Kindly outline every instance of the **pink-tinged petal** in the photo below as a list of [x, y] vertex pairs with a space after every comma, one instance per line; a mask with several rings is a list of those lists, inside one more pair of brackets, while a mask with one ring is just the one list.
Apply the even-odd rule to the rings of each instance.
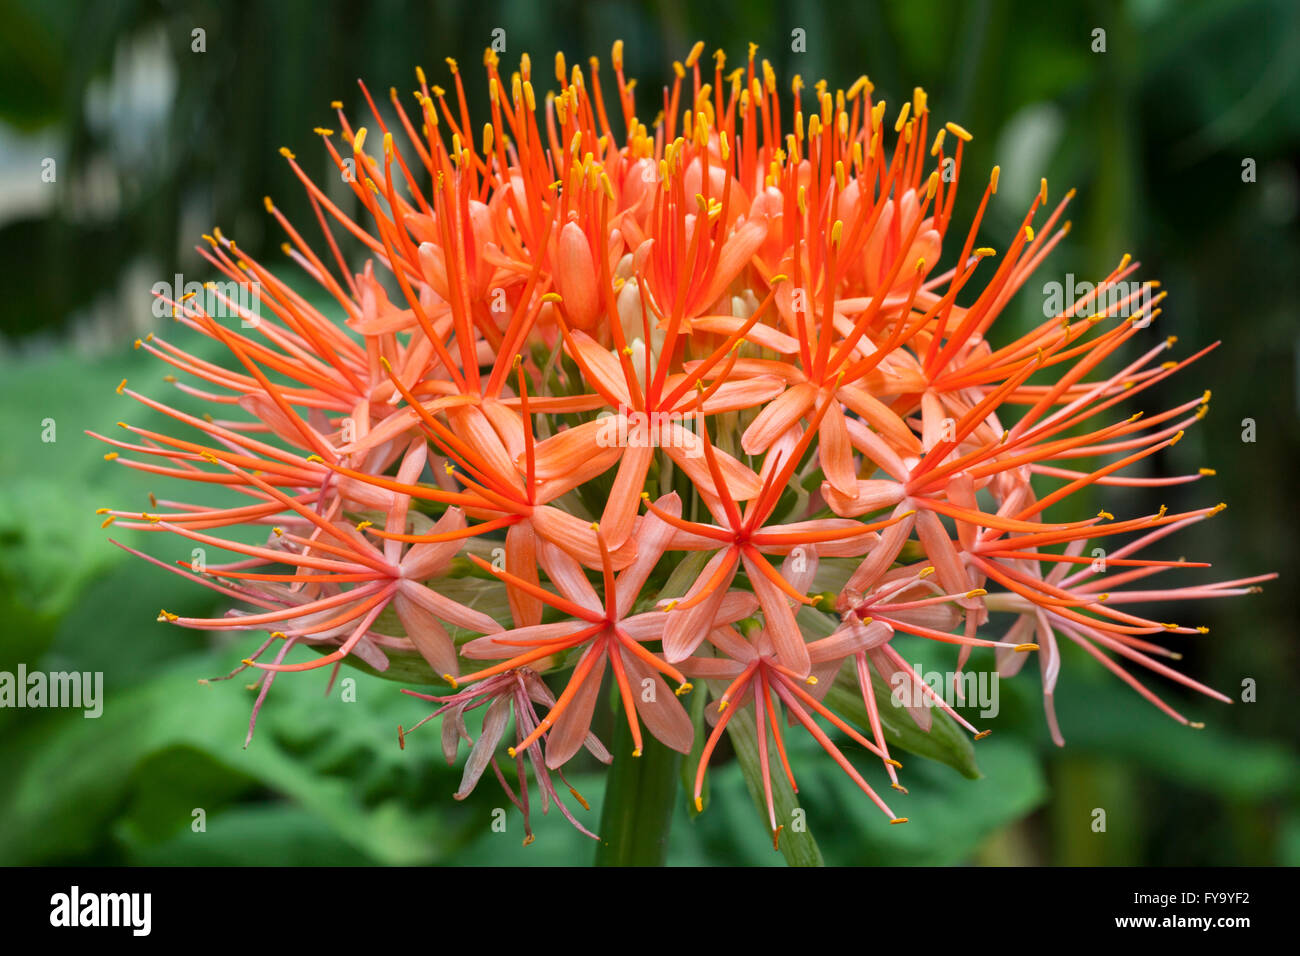
[[[947, 498], [953, 504], [972, 511], [980, 511], [976, 498], [974, 481], [968, 472], [960, 472], [947, 481]], [[961, 519], [954, 519], [960, 545], [963, 550], [972, 551], [974, 548], [979, 528], [975, 524]]]
[[731, 380], [723, 383], [700, 405], [705, 414], [713, 414], [748, 409], [774, 398], [783, 392], [784, 385], [778, 378], [768, 376], [737, 380]]
[[555, 281], [560, 294], [563, 298], [565, 311], [571, 325], [579, 329], [590, 329], [595, 325], [602, 311], [597, 286], [597, 272], [586, 235], [576, 222], [567, 222], [561, 230], [557, 246], [557, 267], [555, 271]]
[[[607, 660], [604, 648], [592, 646], [584, 653], [583, 659], [595, 654], [590, 671], [585, 676], [546, 736], [546, 766], [555, 769], [571, 759], [584, 744], [590, 733], [590, 725], [606, 666]], [[575, 673], [581, 673], [582, 665], [581, 660]]]
[[[404, 484], [412, 484], [419, 478], [427, 461], [428, 444], [422, 436], [412, 442], [404, 456], [396, 476], [397, 481]], [[385, 528], [389, 534], [405, 533], [410, 497], [404, 494], [394, 494], [393, 507], [388, 511]], [[385, 561], [391, 564], [398, 564], [402, 556], [403, 543], [395, 539], [388, 539], [383, 542]]]
[[[414, 410], [408, 407], [403, 407], [395, 410], [363, 435], [359, 435], [355, 442], [340, 447], [340, 452], [355, 455], [359, 453], [364, 454], [389, 441], [400, 438], [418, 427], [419, 417]], [[465, 405], [471, 401], [468, 397], [460, 395], [444, 396], [420, 404], [431, 417], [453, 405]]]
[[904, 486], [898, 482], [886, 479], [859, 479], [850, 493], [845, 495], [825, 481], [821, 487], [822, 494], [833, 512], [843, 517], [853, 518], [872, 513], [898, 504], [904, 496]]
[[403, 580], [398, 583], [399, 594], [420, 605], [426, 610], [443, 620], [458, 627], [484, 634], [499, 632], [503, 628], [496, 620], [484, 613], [465, 606], [416, 581]]
[[745, 567], [763, 613], [766, 625], [765, 632], [771, 642], [778, 660], [800, 677], [808, 676], [811, 665], [808, 650], [797, 624], [787, 595], [761, 571], [747, 555], [742, 555]]
[[802, 689], [819, 701], [823, 701], [844, 664], [844, 657], [819, 663], [814, 661], [811, 667], [809, 677], [814, 681]]
[[[676, 465], [681, 468], [695, 485], [703, 492], [713, 495], [717, 494], [713, 477], [704, 454], [702, 442], [698, 435], [675, 423], [667, 423], [661, 427], [659, 440], [664, 450]], [[761, 482], [754, 472], [729, 454], [715, 449], [714, 456], [731, 497], [736, 501], [744, 501], [755, 497], [761, 489]]]
[[[432, 542], [412, 545], [403, 557], [399, 565], [402, 577], [413, 580], [426, 580], [444, 569], [456, 555], [463, 543], [459, 538], [446, 541]], [[448, 509], [429, 530], [428, 534], [446, 534], [462, 530], [468, 526], [460, 509], [452, 507]]]
[[964, 594], [971, 589], [970, 579], [959, 553], [937, 515], [929, 511], [920, 511], [917, 516], [917, 532], [928, 559], [935, 566], [937, 578], [947, 592], [953, 594]]
[[932, 723], [932, 715], [930, 707], [926, 705], [924, 692], [917, 686], [917, 677], [910, 667], [905, 668], [894, 662], [885, 652], [883, 646], [866, 652], [869, 659], [890, 689], [890, 703], [897, 707], [904, 707], [920, 729], [929, 733]]
[[518, 412], [498, 400], [484, 400], [480, 406], [484, 414], [488, 418], [509, 455], [516, 459], [525, 452], [525, 433], [524, 424]]
[[469, 796], [489, 764], [505, 730], [511, 715], [511, 698], [501, 697], [494, 700], [487, 708], [479, 738], [475, 743], [466, 762], [460, 786], [453, 798], [462, 800]]
[[623, 449], [616, 447], [609, 448], [597, 447], [587, 458], [575, 463], [574, 468], [563, 476], [540, 482], [535, 488], [534, 501], [542, 503], [549, 502], [586, 483], [607, 471], [617, 463], [623, 454]]
[[858, 419], [846, 418], [846, 427], [852, 445], [876, 465], [897, 481], [902, 482], [908, 478], [910, 469], [882, 437]]
[[[863, 389], [844, 385], [836, 392], [837, 398], [852, 411], [883, 435], [896, 448], [903, 449], [908, 456], [921, 454], [921, 443], [899, 415], [878, 399]], [[884, 468], [886, 463], [876, 460]]]
[[[689, 753], [694, 737], [694, 726], [679, 699], [660, 674], [652, 669], [635, 654], [619, 647], [622, 663], [629, 677], [637, 715], [657, 740], [671, 749], [684, 753]], [[653, 682], [647, 686], [646, 680]]]
[[461, 653], [467, 658], [479, 660], [506, 660], [527, 652], [543, 644], [561, 641], [589, 626], [583, 621], [569, 620], [560, 622], [525, 626], [475, 639], [462, 646]]
[[691, 656], [676, 666], [686, 675], [694, 678], [706, 680], [734, 680], [745, 668], [746, 664], [727, 658], [722, 658]]
[[375, 669], [382, 672], [388, 669], [390, 662], [384, 652], [367, 636], [360, 637], [351, 650], [351, 654]]
[[[744, 337], [748, 341], [779, 354], [792, 355], [799, 351], [799, 343], [797, 339], [759, 322], [749, 328]], [[708, 332], [730, 337], [748, 321], [735, 316], [711, 315], [698, 317], [692, 320], [692, 331]]]
[[921, 397], [922, 444], [927, 453], [941, 442], [955, 436], [955, 419], [949, 417], [943, 404], [933, 392], [927, 391]]
[[[671, 542], [676, 529], [651, 512], [643, 518], [637, 533], [637, 558], [618, 576], [616, 584], [617, 606], [620, 617], [630, 612], [647, 579]], [[675, 491], [658, 498], [653, 504], [658, 510], [678, 519], [681, 514], [681, 500]], [[607, 528], [603, 522], [600, 528], [604, 534]]]
[[540, 564], [562, 595], [572, 602], [595, 612], [603, 612], [603, 603], [578, 563], [565, 552], [552, 543], [544, 539], [538, 542], [538, 555]]
[[[599, 569], [603, 566], [601, 552], [596, 534], [590, 523], [557, 508], [544, 506], [534, 509], [531, 522], [538, 535], [558, 546], [585, 567]], [[619, 548], [610, 550], [611, 563], [616, 571], [623, 569], [635, 559], [637, 548], [636, 538], [632, 536]]]
[[669, 615], [661, 610], [652, 610], [623, 619], [619, 623], [619, 628], [629, 639], [641, 642], [656, 640], [661, 640], [665, 628], [669, 620]]
[[[822, 518], [765, 527], [755, 541], [755, 546], [763, 553], [781, 554], [792, 553], [794, 549], [815, 547], [818, 554], [824, 557], [856, 557], [874, 547], [879, 538], [878, 532], [862, 530], [854, 535], [826, 540], [817, 540], [812, 536], [820, 532], [843, 532], [861, 528], [863, 523], [846, 518]], [[787, 540], [799, 542], [795, 544], [788, 543], [768, 544], [776, 536], [789, 536]], [[809, 536], [803, 541], [797, 541], [801, 535]]]
[[791, 549], [782, 564], [781, 574], [793, 589], [801, 593], [806, 593], [811, 589], [818, 567], [818, 545], [798, 545]]
[[828, 637], [808, 644], [810, 659], [815, 665], [839, 661], [858, 652], [874, 649], [888, 642], [895, 631], [887, 624], [878, 620], [865, 623], [853, 615]]
[[[534, 477], [540, 481], [562, 479], [572, 474], [575, 469], [584, 469], [593, 457], [600, 456], [606, 468], [617, 461], [622, 451], [617, 435], [617, 416], [608, 416], [561, 430], [536, 445], [534, 451]], [[515, 466], [522, 472], [525, 467], [525, 457], [521, 454], [515, 458]]]
[[604, 395], [611, 405], [630, 408], [632, 404], [627, 382], [621, 363], [613, 354], [584, 332], [574, 331], [566, 342], [566, 349], [583, 370], [583, 376], [594, 389]]
[[698, 300], [699, 305], [706, 308], [718, 300], [745, 267], [766, 238], [768, 227], [766, 221], [760, 218], [747, 220], [723, 245], [711, 282]]
[[771, 401], [755, 418], [742, 435], [741, 446], [748, 455], [756, 455], [764, 452], [813, 408], [816, 399], [817, 391], [811, 384], [801, 383], [792, 386], [781, 395]]
[[961, 613], [954, 602], [931, 605], [924, 607], [895, 611], [882, 612], [887, 614], [890, 619], [896, 621], [901, 625], [912, 625], [947, 633], [953, 631], [961, 621]]
[[245, 411], [262, 421], [279, 438], [293, 448], [306, 448], [300, 427], [304, 427], [314, 434], [320, 445], [330, 445], [315, 429], [299, 417], [297, 426], [293, 421], [273, 400], [260, 393], [250, 393], [240, 397], [237, 402]]
[[446, 409], [447, 418], [454, 433], [481, 457], [490, 472], [508, 481], [519, 491], [524, 491], [523, 482], [510, 455], [488, 419], [479, 408], [467, 405], [454, 405]]
[[[555, 705], [556, 700], [549, 688], [534, 671], [524, 670], [524, 676], [525, 684], [528, 695], [535, 703], [541, 704], [549, 708]], [[589, 733], [584, 742], [584, 746], [590, 754], [602, 763], [608, 765], [614, 760], [612, 756], [594, 733]]]
[[714, 630], [718, 629], [721, 625], [730, 624], [754, 615], [759, 607], [757, 599], [752, 592], [740, 591], [728, 591], [715, 615]]
[[892, 225], [896, 214], [896, 202], [891, 198], [886, 201], [869, 235], [863, 251], [864, 266], [868, 287], [874, 291], [879, 288], [888, 266], [885, 250], [887, 240], [893, 233]]
[[[806, 376], [797, 366], [789, 362], [761, 359], [740, 358], [731, 364], [732, 372], [730, 377], [735, 379], [759, 376], [771, 376], [776, 377], [790, 384], [806, 384]], [[683, 362], [683, 371], [693, 372], [703, 360], [688, 360]]]
[[849, 439], [844, 415], [838, 404], [827, 410], [819, 426], [819, 460], [828, 483], [843, 495], [851, 494], [856, 490], [857, 480], [856, 467], [853, 458], [853, 449]]
[[[677, 529], [672, 539], [670, 550], [677, 551], [709, 551], [718, 548], [719, 544], [717, 539]], [[720, 516], [715, 513], [715, 518]]]
[[[1060, 671], [1061, 659], [1055, 634], [1045, 614], [1040, 608], [1036, 613], [1038, 641], [1040, 647], [1039, 656], [1045, 715], [1053, 742], [1058, 746], [1065, 746], [1065, 741], [1060, 729], [1054, 706], [1054, 691]], [[1021, 658], [1028, 654], [1019, 654]]]
[[730, 569], [716, 584], [711, 593], [699, 603], [684, 610], [673, 610], [666, 612], [669, 621], [664, 631], [663, 646], [665, 658], [670, 663], [682, 660], [691, 655], [711, 628], [735, 575], [738, 565], [731, 549], [722, 549], [710, 559], [684, 598], [692, 598], [704, 588], [725, 565], [730, 564]]
[[709, 631], [708, 638], [710, 643], [729, 658], [742, 663], [749, 663], [759, 654], [754, 646], [737, 632], [732, 626], [715, 627]]
[[399, 592], [393, 599], [393, 606], [408, 638], [437, 675], [450, 674], [454, 677], [460, 673], [455, 645], [448, 633], [429, 610], [412, 601]]
[[627, 541], [633, 531], [648, 470], [654, 455], [654, 450], [648, 442], [634, 442], [625, 449], [617, 470], [614, 483], [600, 522], [601, 532], [606, 538], [607, 546], [617, 548]]
[[[846, 583], [845, 591], [861, 594], [870, 591], [885, 572], [893, 564], [910, 535], [916, 516], [910, 516], [882, 530], [880, 541], [870, 552]], [[905, 503], [900, 503], [895, 509], [893, 516], [895, 517], [909, 509]]]
[[[507, 532], [505, 546], [506, 572], [534, 584], [540, 584], [537, 568], [536, 535], [532, 522], [525, 521], [510, 526]], [[538, 625], [542, 618], [543, 604], [541, 600], [517, 587], [507, 584], [507, 597], [516, 626]]]
[[448, 764], [455, 764], [458, 755], [459, 745], [462, 740], [470, 742], [463, 715], [463, 705], [458, 705], [453, 707], [445, 713], [442, 719], [441, 740], [443, 752]]
[[[997, 673], [1004, 678], [1014, 676], [1020, 672], [1030, 655], [1010, 648], [998, 647], [996, 653]], [[1034, 623], [1032, 618], [1023, 615], [1018, 617], [1015, 622], [1002, 638], [1005, 643], [1016, 645], [1030, 642], [1030, 631]]]

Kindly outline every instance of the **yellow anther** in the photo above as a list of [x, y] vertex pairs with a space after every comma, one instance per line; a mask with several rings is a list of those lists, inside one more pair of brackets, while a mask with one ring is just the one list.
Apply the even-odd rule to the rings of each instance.
[[896, 133], [901, 132], [907, 120], [911, 107], [911, 102], [905, 102], [896, 121], [894, 129]]
[[950, 133], [965, 142], [971, 141], [973, 137], [968, 131], [961, 126], [952, 122], [945, 123], [945, 129]]

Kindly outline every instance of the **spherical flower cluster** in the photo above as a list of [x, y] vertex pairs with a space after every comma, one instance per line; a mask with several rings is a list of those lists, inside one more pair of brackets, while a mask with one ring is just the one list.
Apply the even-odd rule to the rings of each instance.
[[[708, 70], [697, 43], [644, 123], [617, 43], [612, 55], [614, 102], [608, 104], [595, 57], [587, 72], [556, 57], [553, 92], [540, 96], [528, 56], [507, 76], [490, 50], [485, 57], [491, 119], [475, 127], [455, 61], [452, 94], [419, 76], [411, 112], [393, 90], [389, 125], [363, 86], [373, 123], [355, 127], [336, 102], [338, 131], [317, 130], [356, 206], [352, 216], [282, 151], [306, 190], [320, 238], [313, 243], [267, 198], [300, 281], [291, 283], [216, 230], [199, 251], [226, 278], [201, 295], [165, 298], [178, 327], [223, 347], [233, 361], [218, 363], [155, 334], [136, 344], [172, 367], [175, 387], [212, 405], [213, 414], [193, 416], [122, 385], [117, 390], [180, 424], [184, 438], [123, 423], [109, 459], [149, 474], [224, 489], [223, 505], [156, 500], [152, 513], [111, 510], [106, 522], [178, 536], [236, 559], [168, 567], [239, 605], [217, 620], [160, 615], [182, 627], [266, 632], [243, 666], [261, 675], [253, 720], [278, 674], [353, 663], [414, 683], [446, 683], [452, 692], [434, 696], [449, 762], [470, 742], [461, 798], [489, 767], [526, 815], [528, 777], [583, 833], [551, 781], [580, 750], [614, 760], [589, 727], [609, 677], [638, 754], [648, 734], [683, 754], [704, 734], [694, 793], [729, 722], [754, 722], [772, 832], [778, 834], [770, 771], [793, 776], [783, 735], [807, 731], [892, 822], [902, 822], [831, 736], [871, 752], [900, 792], [871, 679], [915, 688], [911, 716], [927, 729], [936, 704], [979, 736], [891, 646], [898, 633], [956, 646], [961, 670], [973, 648], [993, 648], [1003, 675], [1038, 657], [1050, 730], [1060, 743], [1052, 700], [1067, 638], [1181, 723], [1189, 722], [1131, 674], [1131, 664], [1226, 701], [1164, 663], [1175, 656], [1152, 637], [1198, 631], [1124, 610], [1129, 603], [1239, 595], [1263, 578], [1161, 590], [1147, 579], [1198, 563], [1144, 556], [1158, 540], [1220, 509], [1124, 516], [1078, 513], [1083, 489], [1197, 481], [1131, 474], [1205, 414], [1208, 392], [1153, 415], [1114, 411], [1202, 355], [1168, 361], [1174, 338], [1138, 347], [1162, 300], [1129, 259], [1035, 328], [995, 348], [988, 330], [1070, 226], [1044, 183], [1001, 251], [974, 245], [999, 178], [995, 167], [965, 233], [951, 223], [968, 132], [933, 120], [924, 91], [891, 110], [864, 76], [844, 91], [794, 80], [787, 99], [766, 60], [727, 71], [721, 50]], [[859, 687], [868, 719], [858, 728], [823, 702], [836, 680]], [[680, 700], [695, 682], [711, 701], [698, 728]], [[500, 769], [503, 756], [516, 761], [518, 795]], [[483, 707], [477, 740], [464, 716]]]

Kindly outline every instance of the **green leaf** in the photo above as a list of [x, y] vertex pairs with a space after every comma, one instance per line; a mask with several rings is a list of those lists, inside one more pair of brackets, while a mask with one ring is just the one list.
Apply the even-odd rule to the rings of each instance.
[[47, 712], [4, 739], [0, 754], [8, 778], [0, 802], [6, 825], [0, 833], [0, 861], [22, 863], [74, 858], [102, 849], [104, 833], [112, 831], [139, 847], [188, 828], [191, 809], [203, 806], [214, 820], [228, 801], [261, 787], [290, 800], [333, 832], [334, 839], [376, 863], [432, 864], [483, 824], [449, 798], [460, 772], [445, 767], [434, 735], [398, 749], [396, 727], [422, 717], [424, 705], [402, 694], [393, 685], [357, 675], [354, 702], [344, 700], [337, 687], [328, 699], [320, 696], [324, 675], [282, 675], [272, 687], [249, 749], [241, 749], [254, 696], [235, 681], [200, 688], [194, 680], [221, 671], [229, 655], [193, 654], [141, 685], [107, 696], [100, 719], [83, 719], [79, 713]]

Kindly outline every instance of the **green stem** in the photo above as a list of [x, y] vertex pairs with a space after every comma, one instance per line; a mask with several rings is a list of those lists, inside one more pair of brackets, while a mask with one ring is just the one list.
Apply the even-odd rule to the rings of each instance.
[[643, 734], [643, 754], [638, 758], [631, 756], [634, 748], [630, 731], [621, 706], [616, 706], [612, 753], [615, 758], [609, 771], [600, 827], [600, 839], [595, 858], [596, 866], [661, 866], [665, 864], [675, 801], [678, 797], [678, 781], [682, 755], [666, 747], [647, 733]]

